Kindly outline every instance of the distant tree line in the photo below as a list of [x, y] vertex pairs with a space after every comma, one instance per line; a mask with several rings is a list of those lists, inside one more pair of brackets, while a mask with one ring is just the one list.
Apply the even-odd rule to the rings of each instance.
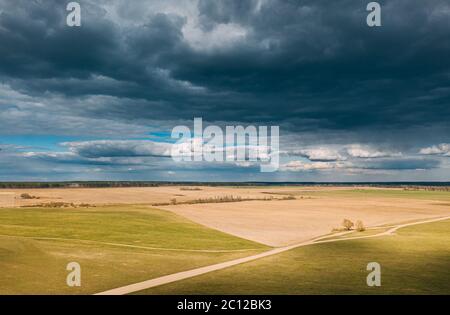
[[450, 186], [409, 186], [407, 187], [402, 187], [407, 191], [415, 191], [419, 190], [432, 191], [443, 191], [450, 192]]
[[0, 188], [7, 189], [19, 189], [24, 188], [28, 189], [39, 188], [96, 188], [119, 187], [156, 187], [160, 185], [158, 183], [150, 182], [135, 182], [131, 181], [127, 182], [103, 181], [91, 181], [87, 182], [0, 182]]
[[0, 189], [19, 189], [24, 188], [28, 189], [39, 188], [97, 188], [120, 187], [148, 187], [193, 185], [191, 186], [326, 186], [338, 186], [367, 187], [392, 188], [402, 188], [405, 190], [418, 190], [441, 191], [450, 191], [450, 182], [432, 182], [408, 183], [404, 182], [374, 183], [350, 183], [340, 182], [336, 183], [304, 182], [215, 182], [176, 182], [154, 181], [75, 181], [73, 182], [0, 182]]

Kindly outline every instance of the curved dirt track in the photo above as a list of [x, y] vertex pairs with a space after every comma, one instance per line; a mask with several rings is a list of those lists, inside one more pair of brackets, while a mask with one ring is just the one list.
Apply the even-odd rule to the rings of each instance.
[[338, 239], [320, 240], [329, 236], [325, 236], [300, 243], [288, 246], [277, 248], [258, 254], [246, 257], [212, 265], [194, 269], [165, 276], [145, 281], [106, 291], [95, 294], [98, 295], [124, 295], [140, 291], [162, 285], [186, 279], [222, 269], [274, 255], [296, 248], [314, 244], [327, 243], [348, 240], [371, 238], [389, 235], [391, 235], [401, 228], [421, 224], [436, 222], [450, 219], [450, 215], [445, 217], [439, 217], [416, 222], [401, 224], [394, 226], [383, 232], [377, 234], [357, 237], [342, 238]]

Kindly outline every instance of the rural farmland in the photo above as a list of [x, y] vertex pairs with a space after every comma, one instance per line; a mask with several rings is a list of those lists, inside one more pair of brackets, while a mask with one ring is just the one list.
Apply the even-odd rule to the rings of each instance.
[[[5, 271], [0, 277], [0, 294], [95, 294], [159, 278], [217, 265], [225, 266], [176, 280], [164, 281], [159, 285], [128, 293], [147, 294], [296, 294], [322, 293], [367, 294], [450, 293], [447, 268], [450, 264], [449, 230], [450, 196], [449, 191], [407, 190], [402, 188], [293, 186], [215, 187], [182, 185], [165, 187], [34, 189], [4, 189], [0, 196], [14, 196], [14, 207], [4, 201], [0, 210], [0, 268]], [[365, 284], [366, 266], [371, 261], [379, 261], [386, 269], [382, 287], [372, 289]], [[82, 272], [82, 286], [68, 288], [66, 265], [71, 261], [79, 262]], [[344, 219], [364, 222], [364, 230], [342, 230], [341, 224]], [[388, 235], [383, 235], [388, 229], [403, 224], [408, 224]], [[227, 267], [227, 262], [236, 262]]]

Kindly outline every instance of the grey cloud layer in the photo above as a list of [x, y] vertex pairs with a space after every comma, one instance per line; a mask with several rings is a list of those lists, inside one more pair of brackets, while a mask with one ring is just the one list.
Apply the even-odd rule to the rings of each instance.
[[[205, 122], [280, 125], [283, 145], [290, 151], [313, 162], [333, 162], [351, 159], [419, 159], [425, 169], [445, 164], [449, 151], [440, 144], [449, 143], [450, 127], [450, 3], [446, 1], [396, 0], [382, 1], [382, 28], [370, 28], [365, 25], [367, 3], [350, 0], [335, 1], [315, 0], [287, 1], [264, 0], [193, 1], [160, 1], [80, 0], [82, 11], [82, 28], [70, 28], [65, 25], [65, 2], [56, 0], [0, 0], [0, 134], [23, 135], [31, 134], [90, 135], [97, 139], [146, 137], [151, 130], [168, 130], [195, 117], [203, 117]], [[129, 142], [107, 147], [104, 142], [100, 154], [114, 158], [114, 153], [132, 157], [149, 154], [164, 155], [163, 149], [131, 147]], [[84, 158], [96, 158], [100, 149], [98, 143], [68, 145], [69, 152]], [[355, 146], [336, 151], [349, 143]], [[426, 158], [440, 162], [422, 162]], [[392, 162], [392, 167], [405, 168]]]
[[68, 143], [63, 143], [64, 146], [68, 147], [71, 152], [81, 156], [89, 158], [110, 157], [134, 157], [146, 156], [169, 157], [171, 154], [171, 146], [167, 143], [157, 143], [149, 141], [112, 141], [104, 140], [102, 141], [74, 142]]
[[[446, 44], [450, 35], [448, 1], [434, 1], [425, 7], [422, 1], [391, 0], [383, 6], [383, 27], [378, 29], [364, 27], [366, 12], [363, 4], [353, 1], [324, 2], [319, 1], [191, 1], [193, 12], [165, 13], [148, 11], [145, 1], [136, 2], [134, 10], [123, 13], [124, 3], [115, 1], [115, 6], [100, 2], [81, 1], [83, 12], [83, 28], [69, 28], [64, 25], [65, 11], [60, 1], [3, 1], [0, 22], [1, 61], [0, 68], [4, 81], [19, 90], [34, 95], [47, 91], [61, 94], [68, 98], [90, 95], [105, 95], [136, 100], [130, 104], [113, 103], [109, 109], [77, 109], [78, 114], [101, 115], [120, 119], [150, 118], [156, 115], [162, 119], [189, 118], [196, 114], [211, 120], [235, 120], [283, 123], [287, 128], [295, 126], [308, 130], [317, 128], [346, 129], [385, 127], [395, 128], [421, 127], [423, 122], [441, 124], [450, 117], [447, 104], [450, 93], [449, 85], [450, 47]], [[222, 25], [232, 25], [228, 33], [243, 31], [243, 35], [223, 46], [201, 49], [193, 46], [187, 30], [200, 32], [200, 41]], [[211, 38], [219, 43], [221, 38]]]

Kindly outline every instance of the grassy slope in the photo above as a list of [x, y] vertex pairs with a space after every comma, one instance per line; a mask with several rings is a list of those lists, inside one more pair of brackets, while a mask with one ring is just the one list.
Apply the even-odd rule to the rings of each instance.
[[[57, 293], [68, 294], [93, 293], [164, 275], [249, 255], [266, 248], [262, 245], [225, 234], [196, 224], [165, 211], [140, 207], [124, 206], [84, 209], [0, 209], [0, 248], [0, 294], [30, 294], [35, 293], [48, 294]], [[152, 250], [120, 247], [74, 241], [59, 241], [30, 239], [23, 236], [71, 238], [166, 248], [235, 250], [253, 248], [259, 250], [229, 253], [212, 253]], [[73, 261], [80, 263], [82, 270], [82, 288], [70, 288], [66, 286], [65, 280], [68, 273], [65, 269], [67, 264]]]
[[188, 249], [222, 249], [265, 248], [259, 244], [232, 236], [200, 225], [176, 215], [170, 212], [141, 206], [113, 206], [109, 207], [66, 209], [25, 208], [7, 209], [0, 209], [0, 235], [65, 238], [91, 240], [105, 242], [114, 242], [154, 247]]
[[[140, 292], [147, 294], [394, 294], [450, 294], [450, 219], [449, 221], [426, 224], [406, 228], [398, 231], [398, 235], [371, 239], [345, 241], [304, 247], [263, 259], [198, 277]], [[382, 287], [366, 287], [366, 264], [373, 261], [380, 263], [382, 270]]]

